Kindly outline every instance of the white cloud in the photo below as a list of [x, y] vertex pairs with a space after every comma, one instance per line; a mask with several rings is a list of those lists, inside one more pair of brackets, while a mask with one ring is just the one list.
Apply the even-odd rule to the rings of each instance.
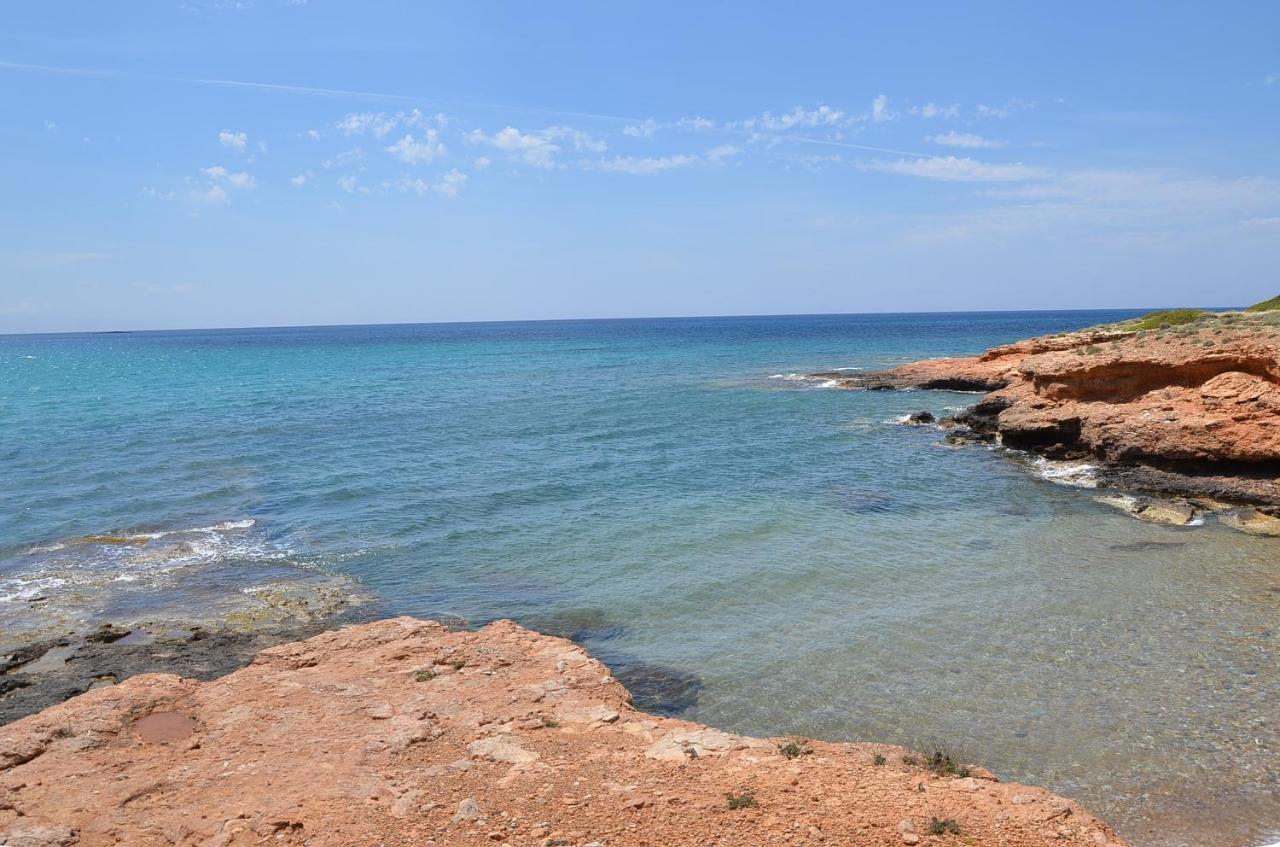
[[876, 123], [880, 123], [894, 119], [895, 116], [890, 109], [889, 102], [889, 98], [885, 95], [881, 94], [874, 98], [872, 103], [871, 116], [872, 121]]
[[255, 178], [250, 174], [243, 172], [231, 172], [223, 166], [213, 166], [202, 169], [202, 173], [216, 182], [225, 182], [233, 188], [241, 190], [253, 190], [256, 186]]
[[862, 164], [863, 169], [946, 181], [983, 182], [997, 182], [1020, 181], [1038, 178], [1044, 175], [1043, 170], [1017, 163], [985, 163], [969, 158], [946, 156], [913, 159], [885, 160], [876, 160]]
[[372, 112], [348, 113], [336, 124], [336, 128], [345, 135], [362, 135], [368, 133], [377, 138], [384, 138], [399, 127], [409, 128], [444, 127], [449, 121], [448, 115], [440, 113], [430, 117], [417, 109], [393, 113]]
[[707, 151], [704, 157], [710, 163], [717, 164], [728, 158], [736, 155], [741, 152], [741, 148], [733, 145], [720, 145]]
[[451, 198], [456, 196], [468, 179], [467, 175], [459, 171], [455, 168], [446, 173], [439, 183], [436, 184], [435, 191], [443, 196]]
[[212, 204], [230, 204], [230, 199], [225, 189], [220, 185], [215, 184], [203, 189], [194, 190], [188, 194], [190, 198], [198, 202]]
[[1280, 74], [1269, 74], [1264, 80], [1266, 85], [1273, 85], [1280, 81]]
[[562, 148], [550, 138], [540, 133], [523, 133], [510, 125], [492, 135], [486, 135], [480, 130], [475, 130], [466, 137], [472, 143], [487, 144], [507, 153], [512, 157], [535, 167], [550, 169], [556, 167], [555, 158]]
[[716, 122], [699, 116], [682, 118], [676, 123], [680, 128], [700, 131], [712, 129], [716, 127]]
[[356, 191], [358, 182], [357, 176], [352, 175], [347, 175], [338, 179], [338, 185], [345, 193], [352, 193]]
[[448, 198], [456, 197], [468, 179], [467, 175], [454, 168], [447, 173], [438, 181], [433, 183], [423, 179], [403, 176], [394, 182], [384, 182], [382, 186], [384, 190], [393, 188], [402, 193], [414, 193], [420, 196], [432, 193]]
[[940, 106], [930, 101], [923, 106], [913, 107], [909, 110], [910, 114], [926, 118], [954, 118], [958, 116], [960, 111], [960, 104], [953, 104], [946, 106]]
[[166, 200], [174, 199], [175, 192], [171, 191], [162, 191], [150, 186], [144, 186], [140, 192], [145, 196], [153, 199]]
[[848, 118], [845, 112], [830, 107], [824, 104], [812, 109], [797, 107], [786, 113], [776, 116], [767, 111], [758, 117], [750, 118], [742, 122], [742, 128], [749, 132], [754, 132], [762, 130], [770, 132], [784, 132], [797, 129], [840, 126], [846, 123]]
[[651, 138], [661, 126], [654, 119], [649, 118], [638, 124], [627, 125], [623, 129], [623, 134], [631, 137], [642, 138]]
[[242, 152], [246, 147], [248, 140], [247, 132], [235, 132], [225, 129], [219, 132], [218, 138], [221, 145], [226, 148], [238, 152]]
[[988, 139], [976, 134], [968, 133], [960, 133], [953, 130], [948, 132], [931, 136], [927, 139], [938, 145], [966, 148], [999, 148], [1006, 145], [1003, 141]]
[[355, 147], [355, 148], [342, 152], [333, 157], [322, 162], [322, 168], [329, 169], [357, 164], [363, 161], [364, 154], [362, 147]]
[[554, 126], [526, 133], [508, 125], [496, 134], [488, 135], [477, 129], [467, 135], [468, 143], [485, 144], [505, 152], [513, 159], [542, 169], [552, 169], [560, 166], [556, 159], [567, 143], [575, 149], [598, 153], [604, 153], [608, 146], [604, 140], [566, 126]]
[[305, 172], [294, 176], [290, 179], [290, 183], [295, 187], [300, 188], [305, 186], [313, 175], [309, 172]]
[[1005, 119], [1020, 111], [1030, 110], [1036, 107], [1036, 101], [1013, 98], [1001, 106], [992, 106], [980, 103], [976, 108], [975, 113], [978, 118], [984, 118]]
[[317, 140], [320, 138], [320, 134], [318, 130], [314, 129], [309, 129], [306, 134], [312, 140]]
[[686, 154], [665, 157], [642, 157], [618, 156], [587, 165], [590, 169], [606, 172], [623, 173], [635, 175], [650, 175], [673, 169], [695, 165], [700, 161], [697, 156]]
[[585, 169], [597, 171], [635, 175], [652, 175], [675, 169], [708, 164], [713, 165], [718, 164], [741, 152], [741, 148], [731, 145], [722, 145], [709, 149], [703, 155], [691, 154], [682, 154], [660, 157], [644, 157], [618, 156], [608, 159], [582, 163]]
[[482, 171], [488, 168], [491, 164], [491, 160], [489, 158], [481, 156], [473, 160], [473, 166], [477, 171]]
[[422, 140], [415, 139], [411, 134], [407, 134], [397, 142], [383, 149], [402, 161], [411, 164], [422, 164], [431, 162], [433, 159], [446, 153], [446, 146], [440, 141], [438, 131], [434, 129], [427, 129]]
[[45, 120], [44, 125], [45, 129], [51, 131], [57, 129], [57, 124], [54, 122], [49, 120]]

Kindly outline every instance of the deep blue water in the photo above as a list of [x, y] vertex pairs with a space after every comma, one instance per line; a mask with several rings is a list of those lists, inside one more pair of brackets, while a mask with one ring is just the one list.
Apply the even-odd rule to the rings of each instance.
[[[891, 741], [956, 740], [1011, 776], [1063, 789], [1136, 829], [1153, 814], [1167, 822], [1196, 808], [1169, 769], [1200, 780], [1200, 803], [1237, 804], [1246, 818], [1275, 797], [1276, 761], [1249, 773], [1263, 795], [1239, 788], [1229, 771], [1276, 736], [1249, 723], [1278, 696], [1274, 654], [1238, 640], [1252, 627], [1276, 622], [1265, 592], [1274, 572], [1269, 548], [1209, 526], [1192, 532], [1140, 524], [989, 450], [944, 448], [938, 431], [897, 425], [905, 412], [963, 407], [971, 394], [830, 391], [782, 377], [835, 366], [876, 369], [923, 357], [973, 353], [999, 343], [1133, 316], [1133, 312], [1027, 312], [719, 318], [303, 328], [0, 337], [0, 603], [30, 616], [32, 596], [82, 597], [92, 618], [211, 598], [297, 570], [350, 574], [378, 596], [385, 612], [460, 616], [476, 623], [502, 616], [581, 635], [598, 654], [689, 682], [670, 705], [701, 721], [759, 734], [794, 732]], [[89, 534], [183, 531], [198, 542], [167, 561], [127, 555], [111, 546], [66, 543]]]

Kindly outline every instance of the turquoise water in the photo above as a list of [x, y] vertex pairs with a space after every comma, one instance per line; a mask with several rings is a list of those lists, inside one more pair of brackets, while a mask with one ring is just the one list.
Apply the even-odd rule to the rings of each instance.
[[[502, 616], [573, 635], [624, 673], [648, 706], [742, 732], [958, 745], [1006, 777], [1050, 786], [1090, 804], [1138, 844], [1249, 844], [1280, 828], [1279, 577], [1275, 544], [1210, 525], [1186, 530], [1145, 525], [1092, 501], [1091, 492], [1046, 482], [1030, 462], [986, 449], [945, 447], [937, 430], [897, 424], [911, 410], [961, 408], [972, 394], [832, 391], [786, 375], [837, 366], [876, 369], [927, 356], [972, 353], [1001, 342], [1131, 316], [1121, 311], [553, 322], [0, 337], [0, 625], [17, 632], [41, 612], [33, 597], [83, 596], [88, 616], [117, 619], [186, 603], [206, 604], [267, 579], [314, 572], [351, 574], [379, 598], [379, 612], [458, 616], [476, 623]], [[140, 557], [109, 545], [67, 544], [84, 535], [151, 532], [186, 540], [168, 558]]]

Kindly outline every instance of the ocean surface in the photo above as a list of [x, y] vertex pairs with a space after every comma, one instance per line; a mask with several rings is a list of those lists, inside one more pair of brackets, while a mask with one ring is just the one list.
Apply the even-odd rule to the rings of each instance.
[[[1182, 529], [1147, 525], [1091, 499], [1098, 492], [1062, 484], [1042, 463], [994, 449], [947, 447], [938, 429], [901, 426], [907, 412], [959, 410], [976, 397], [944, 392], [846, 392], [792, 379], [793, 374], [835, 367], [875, 369], [1131, 316], [1130, 312], [1033, 312], [627, 320], [0, 336], [0, 642], [22, 636], [54, 601], [80, 602], [85, 619], [113, 620], [218, 604], [267, 580], [346, 573], [378, 597], [379, 612], [458, 617], [477, 624], [503, 616], [576, 638], [624, 674], [645, 705], [734, 731], [955, 746], [1004, 777], [1046, 786], [1081, 800], [1138, 845], [1258, 845], [1280, 829], [1280, 546], [1215, 524]], [[176, 539], [148, 554], [89, 535]]]

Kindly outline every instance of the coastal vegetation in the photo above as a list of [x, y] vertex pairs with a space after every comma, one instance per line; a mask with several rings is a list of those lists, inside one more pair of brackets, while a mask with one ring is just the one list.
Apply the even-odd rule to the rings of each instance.
[[1192, 323], [1214, 313], [1205, 310], [1197, 309], [1174, 309], [1151, 312], [1136, 321], [1132, 328], [1139, 331], [1168, 328]]
[[1252, 312], [1259, 312], [1280, 310], [1280, 294], [1267, 300], [1260, 302], [1248, 307], [1247, 311]]

